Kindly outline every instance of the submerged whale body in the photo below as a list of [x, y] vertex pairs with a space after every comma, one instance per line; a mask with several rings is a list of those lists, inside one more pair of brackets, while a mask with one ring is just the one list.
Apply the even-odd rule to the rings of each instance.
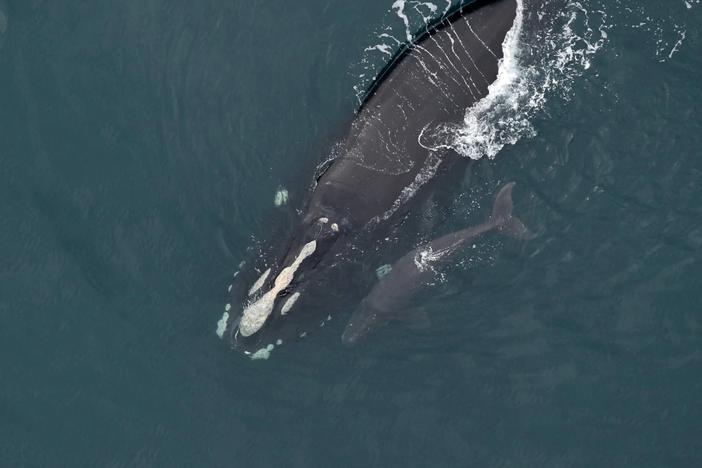
[[354, 344], [367, 336], [371, 332], [392, 320], [407, 321], [414, 319], [410, 306], [410, 302], [420, 289], [431, 282], [437, 269], [453, 260], [466, 244], [471, 243], [488, 232], [497, 231], [509, 236], [520, 239], [530, 239], [535, 237], [518, 218], [513, 215], [512, 190], [515, 184], [512, 182], [504, 186], [496, 195], [491, 216], [482, 224], [445, 235], [415, 249], [404, 255], [392, 265], [389, 273], [378, 282], [351, 317], [342, 335], [342, 341], [346, 344]]
[[383, 239], [387, 230], [387, 220], [405, 208], [416, 191], [423, 190], [446, 156], [422, 146], [420, 136], [427, 125], [460, 121], [468, 108], [488, 94], [488, 87], [497, 79], [499, 62], [503, 55], [502, 45], [517, 16], [517, 0], [488, 0], [471, 3], [443, 19], [415, 42], [406, 46], [384, 70], [369, 91], [339, 148], [339, 156], [318, 177], [293, 238], [289, 239], [279, 259], [263, 259], [266, 264], [241, 275], [230, 301], [233, 311], [226, 324], [232, 346], [248, 353], [270, 350], [277, 344], [305, 334], [304, 324], [324, 322], [328, 312], [311, 315], [303, 304], [315, 296], [330, 268], [352, 247], [360, 234], [368, 238]]

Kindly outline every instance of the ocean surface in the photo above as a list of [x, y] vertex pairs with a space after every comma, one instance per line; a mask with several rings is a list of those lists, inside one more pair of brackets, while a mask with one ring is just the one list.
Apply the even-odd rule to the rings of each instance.
[[[215, 332], [228, 300], [227, 289], [241, 261], [248, 259], [301, 209], [314, 171], [348, 127], [364, 91], [400, 46], [453, 6], [445, 0], [307, 0], [289, 3], [254, 0], [0, 0], [0, 467], [702, 467], [702, 5], [699, 0], [523, 0], [524, 16], [518, 40], [505, 51], [504, 74], [485, 102], [437, 133], [437, 143], [473, 160], [468, 184], [437, 184], [453, 202], [449, 212], [437, 212], [425, 239], [480, 222], [499, 183], [516, 180], [515, 210], [539, 236], [529, 242], [490, 236], [459, 259], [421, 299], [432, 324], [418, 329], [392, 323], [353, 348], [340, 345], [348, 311], [331, 311], [328, 325], [256, 362], [233, 350]], [[420, 241], [416, 232], [398, 231], [407, 245]], [[274, 205], [276, 192], [288, 191], [288, 204]]]

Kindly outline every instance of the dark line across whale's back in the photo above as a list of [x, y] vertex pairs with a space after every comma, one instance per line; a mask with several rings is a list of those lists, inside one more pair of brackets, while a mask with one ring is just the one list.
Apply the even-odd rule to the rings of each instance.
[[364, 108], [369, 100], [375, 93], [378, 88], [385, 80], [399, 63], [407, 57], [407, 56], [416, 46], [462, 17], [484, 6], [494, 2], [497, 0], [475, 0], [467, 2], [463, 1], [422, 28], [420, 33], [415, 33], [413, 41], [402, 44], [387, 63], [380, 71], [373, 82], [365, 92], [361, 99], [361, 103], [357, 110], [358, 113]]

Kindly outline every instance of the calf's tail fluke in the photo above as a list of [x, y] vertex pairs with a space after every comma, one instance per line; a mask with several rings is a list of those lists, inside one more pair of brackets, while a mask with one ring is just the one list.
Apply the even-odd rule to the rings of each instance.
[[536, 236], [524, 225], [522, 221], [512, 214], [513, 209], [512, 192], [515, 182], [511, 182], [503, 186], [496, 196], [493, 207], [491, 221], [495, 226], [496, 229], [506, 235], [519, 239], [532, 239]]

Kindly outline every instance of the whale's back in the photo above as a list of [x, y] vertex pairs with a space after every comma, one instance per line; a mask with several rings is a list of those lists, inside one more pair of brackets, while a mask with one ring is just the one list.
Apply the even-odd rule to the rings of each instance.
[[477, 2], [466, 7], [441, 22], [416, 42], [406, 47], [382, 72], [359, 110], [343, 143], [342, 154], [320, 179], [313, 195], [312, 205], [322, 211], [334, 211], [340, 197], [346, 200], [345, 213], [351, 220], [360, 225], [386, 212], [396, 204], [404, 190], [417, 182], [418, 174], [429, 165], [430, 151], [420, 139], [423, 130], [432, 125], [460, 121], [468, 108], [488, 94], [488, 88], [497, 78], [500, 59], [503, 55], [502, 45], [515, 20], [517, 8], [517, 0], [493, 0]]

